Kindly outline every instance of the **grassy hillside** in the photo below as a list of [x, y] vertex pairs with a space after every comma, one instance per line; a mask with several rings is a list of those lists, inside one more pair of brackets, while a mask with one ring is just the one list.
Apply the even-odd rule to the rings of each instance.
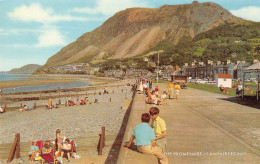
[[[194, 60], [199, 61], [207, 62], [207, 60], [218, 61], [223, 61], [230, 60], [233, 62], [244, 60], [247, 61], [251, 61], [254, 59], [260, 60], [260, 23], [250, 22], [245, 22], [242, 24], [232, 24], [228, 23], [197, 35], [193, 38], [187, 37], [183, 37], [176, 46], [172, 45], [170, 39], [172, 38], [167, 38], [154, 46], [154, 47], [148, 50], [134, 58], [129, 58], [121, 60], [109, 60], [101, 64], [102, 65], [107, 66], [107, 68], [114, 68], [118, 65], [128, 68], [132, 67], [137, 68], [143, 68], [147, 67], [150, 69], [154, 69], [148, 64], [151, 62], [157, 62], [158, 57], [157, 53], [150, 55], [146, 55], [153, 51], [164, 50], [164, 52], [160, 54], [160, 65], [168, 65], [181, 66], [185, 63], [190, 63], [194, 61]], [[143, 57], [147, 57], [150, 61], [148, 62], [143, 61]]]
[[26, 74], [31, 74], [38, 70], [41, 66], [36, 64], [30, 64], [26, 65], [20, 68], [15, 68], [11, 70], [10, 69], [10, 73]]

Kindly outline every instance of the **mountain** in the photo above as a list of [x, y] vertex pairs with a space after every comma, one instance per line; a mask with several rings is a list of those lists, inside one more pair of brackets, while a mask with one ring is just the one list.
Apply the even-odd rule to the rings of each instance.
[[107, 60], [108, 59], [119, 59], [137, 56], [138, 55], [152, 48], [157, 44], [166, 40], [169, 45], [175, 46], [185, 35], [193, 38], [198, 34], [209, 30], [224, 24], [227, 22], [231, 23], [232, 22], [238, 23], [244, 21], [240, 18], [234, 16], [228, 11], [217, 4], [213, 3], [200, 3], [195, 0], [192, 4], [182, 5], [165, 5], [159, 8], [130, 8], [117, 13], [106, 21], [98, 28], [81, 36], [75, 42], [71, 43], [63, 48], [56, 54], [48, 59], [47, 63], [42, 67], [41, 72], [46, 68], [72, 63], [83, 62], [88, 62], [95, 63]]
[[33, 64], [30, 64], [26, 65], [20, 68], [15, 68], [9, 71], [9, 73], [13, 73], [26, 74], [31, 74], [35, 72], [40, 68], [41, 68], [41, 65]]

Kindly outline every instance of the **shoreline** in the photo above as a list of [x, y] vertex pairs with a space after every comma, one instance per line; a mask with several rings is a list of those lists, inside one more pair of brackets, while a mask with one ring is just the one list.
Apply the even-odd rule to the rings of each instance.
[[[21, 134], [21, 140], [22, 144], [36, 140], [46, 140], [55, 138], [55, 130], [60, 128], [67, 138], [74, 138], [78, 145], [78, 154], [83, 157], [78, 160], [74, 159], [71, 163], [79, 163], [87, 161], [101, 161], [103, 162], [110, 158], [110, 152], [113, 148], [111, 144], [115, 141], [110, 140], [104, 148], [103, 155], [99, 156], [97, 155], [96, 146], [84, 147], [81, 140], [77, 141], [79, 138], [86, 138], [88, 142], [90, 138], [98, 138], [102, 126], [106, 126], [106, 136], [117, 136], [123, 132], [120, 129], [127, 110], [132, 100], [131, 86], [126, 86], [126, 82], [124, 86], [113, 86], [107, 89], [110, 94], [99, 94], [99, 90], [95, 90], [97, 94], [88, 95], [91, 104], [75, 106], [61, 106], [60, 108], [47, 110], [43, 107], [30, 111], [21, 112], [18, 110], [11, 112], [7, 112], [0, 115], [2, 122], [0, 130], [2, 135], [0, 148], [3, 143], [13, 143], [14, 134], [19, 133]], [[23, 147], [22, 158], [26, 161], [27, 151], [26, 147]], [[58, 102], [58, 98], [53, 99], [53, 104]], [[95, 99], [98, 99], [99, 103], [94, 103]], [[80, 100], [86, 96], [79, 96]], [[75, 102], [76, 97], [72, 97], [73, 101]], [[65, 99], [63, 96], [62, 100], [63, 104]], [[36, 104], [41, 104], [38, 100]], [[3, 157], [0, 161], [5, 161]], [[13, 162], [18, 162], [14, 158]], [[32, 103], [35, 101], [28, 101], [28, 102]], [[113, 101], [109, 101], [111, 97]], [[49, 100], [41, 100], [46, 102]], [[4, 153], [9, 154], [9, 151]]]
[[[105, 83], [110, 83], [114, 81], [116, 81], [118, 80], [110, 77], [98, 77], [90, 75], [81, 75], [61, 74], [63, 75], [57, 74], [46, 74], [48, 75], [43, 75], [39, 76], [35, 75], [31, 75], [26, 78], [28, 80], [12, 81], [0, 81], [0, 88], [4, 88], [2, 89], [8, 88], [24, 86], [43, 85], [54, 84], [63, 83], [67, 83], [72, 82], [81, 81], [89, 83], [89, 85], [94, 85], [99, 84], [105, 81]], [[39, 79], [37, 80], [30, 80], [32, 79]]]

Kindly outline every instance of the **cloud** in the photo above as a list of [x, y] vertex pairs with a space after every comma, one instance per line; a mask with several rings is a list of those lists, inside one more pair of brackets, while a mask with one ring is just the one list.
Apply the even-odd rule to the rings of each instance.
[[248, 6], [250, 7], [245, 7], [235, 10], [231, 10], [230, 12], [235, 15], [242, 18], [254, 21], [260, 21], [260, 7]]
[[55, 29], [51, 30], [48, 30], [44, 32], [39, 36], [38, 40], [38, 44], [35, 45], [39, 47], [58, 46], [66, 44], [65, 43], [64, 38], [61, 33], [57, 30], [53, 30]]
[[123, 10], [127, 8], [134, 7], [143, 7], [147, 6], [146, 4], [139, 2], [141, 1], [135, 0], [97, 0], [97, 2], [96, 7], [92, 8], [87, 7], [85, 8], [76, 8], [72, 9], [73, 12], [91, 14], [100, 14], [108, 16], [112, 15], [119, 11]]
[[45, 26], [41, 28], [33, 30], [31, 29], [12, 29], [6, 30], [0, 29], [0, 36], [7, 35], [15, 35], [24, 34], [28, 35], [28, 37], [32, 35], [36, 35], [37, 36], [37, 40], [35, 44], [31, 45], [25, 43], [19, 44], [14, 43], [12, 44], [1, 44], [1, 46], [10, 47], [14, 47], [18, 48], [23, 47], [46, 47], [57, 46], [61, 46], [66, 44], [65, 38], [58, 29], [54, 26]]
[[35, 33], [33, 34], [37, 33], [41, 33], [39, 32], [43, 31], [37, 28], [33, 29], [19, 29], [16, 28], [12, 29], [7, 29], [3, 30], [5, 29], [0, 29], [0, 36], [15, 35], [20, 35], [26, 33], [31, 33], [29, 34]]
[[85, 21], [89, 20], [89, 18], [79, 17], [77, 17], [69, 15], [55, 15], [54, 11], [50, 8], [43, 8], [40, 4], [34, 3], [28, 6], [24, 5], [23, 5], [16, 8], [11, 12], [8, 13], [8, 16], [14, 19], [26, 22], [37, 22], [47, 24], [45, 23], [50, 23], [60, 21]]

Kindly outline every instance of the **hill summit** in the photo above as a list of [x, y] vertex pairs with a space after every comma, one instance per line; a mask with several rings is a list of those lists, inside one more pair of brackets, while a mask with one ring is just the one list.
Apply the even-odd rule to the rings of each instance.
[[40, 67], [41, 69], [41, 65], [33, 64], [29, 64], [24, 66], [23, 66], [19, 68], [15, 68], [9, 71], [11, 73], [28, 74], [32, 74], [38, 70]]
[[179, 40], [186, 36], [194, 37], [198, 34], [214, 28], [224, 24], [227, 22], [239, 22], [243, 19], [234, 16], [228, 11], [217, 4], [213, 3], [199, 3], [195, 0], [192, 4], [182, 5], [165, 5], [159, 8], [130, 8], [117, 13], [106, 21], [99, 27], [91, 32], [86, 33], [73, 42], [63, 48], [56, 54], [49, 59], [43, 68], [53, 67], [54, 66], [80, 62], [91, 62], [93, 63], [103, 61], [106, 59], [118, 59], [136, 56], [151, 48], [160, 42], [167, 39], [168, 43], [173, 45], [177, 44]]

